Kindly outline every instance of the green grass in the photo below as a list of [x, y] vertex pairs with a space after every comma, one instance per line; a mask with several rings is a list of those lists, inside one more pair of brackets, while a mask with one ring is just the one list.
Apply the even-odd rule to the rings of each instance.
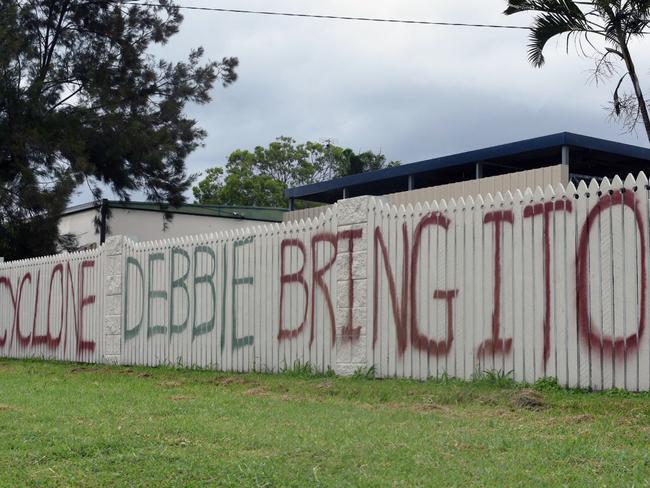
[[646, 394], [572, 392], [559, 389], [552, 381], [540, 381], [536, 388], [543, 407], [532, 409], [516, 406], [523, 389], [501, 374], [481, 374], [471, 384], [445, 379], [439, 381], [373, 380], [369, 371], [360, 371], [353, 379], [314, 374], [313, 369], [294, 364], [282, 375], [247, 374], [243, 375], [161, 368], [126, 368], [29, 361], [0, 360], [0, 486], [337, 486], [648, 486], [650, 475], [650, 396]]

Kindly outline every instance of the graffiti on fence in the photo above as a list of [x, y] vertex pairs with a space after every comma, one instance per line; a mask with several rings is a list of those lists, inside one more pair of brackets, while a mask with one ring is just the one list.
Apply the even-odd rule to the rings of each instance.
[[[381, 226], [374, 228], [372, 327], [373, 333], [373, 349], [377, 344], [379, 333], [380, 280], [383, 273], [387, 281], [388, 302], [392, 312], [392, 322], [395, 329], [397, 351], [400, 356], [404, 354], [409, 343], [415, 350], [424, 351], [433, 356], [444, 356], [449, 353], [454, 339], [453, 309], [455, 299], [462, 293], [462, 289], [435, 289], [432, 300], [443, 300], [446, 305], [446, 333], [444, 339], [438, 340], [424, 336], [418, 317], [418, 301], [422, 297], [417, 288], [422, 235], [426, 227], [437, 226], [446, 232], [450, 226], [451, 218], [439, 212], [435, 211], [421, 218], [415, 228], [411, 245], [406, 224], [402, 224], [402, 250], [401, 269], [397, 269], [398, 263], [391, 262]], [[632, 192], [615, 192], [602, 196], [591, 210], [581, 228], [579, 244], [575, 265], [577, 287], [575, 295], [579, 329], [583, 346], [592, 349], [602, 347], [603, 353], [620, 357], [635, 350], [645, 330], [647, 275], [645, 251], [640, 253], [639, 294], [639, 320], [631, 334], [626, 337], [616, 338], [598, 333], [589, 312], [589, 299], [588, 248], [591, 230], [595, 220], [601, 212], [618, 204], [633, 212], [640, 249], [645, 250], [645, 229], [638, 203]], [[501, 210], [484, 213], [482, 225], [493, 225], [494, 272], [492, 296], [491, 336], [479, 344], [476, 351], [478, 357], [497, 354], [508, 355], [512, 348], [512, 337], [501, 337], [502, 269], [502, 233], [504, 224], [513, 225], [514, 217], [512, 210]], [[553, 202], [537, 203], [525, 206], [522, 213], [524, 219], [540, 216], [542, 220], [544, 314], [541, 326], [543, 331], [543, 363], [545, 367], [549, 358], [551, 346], [551, 300], [552, 286], [550, 274], [551, 260], [549, 222], [554, 212], [573, 212], [572, 202], [568, 200], [558, 200]], [[402, 288], [398, 299], [397, 276], [399, 271]], [[429, 259], [439, 259], [438, 255]]]
[[124, 242], [119, 249], [0, 265], [0, 354], [20, 357], [41, 356], [90, 361], [104, 356], [140, 365], [183, 360], [192, 365], [216, 365], [226, 369], [277, 368], [295, 361], [312, 361], [324, 370], [336, 361], [349, 366], [377, 366], [379, 374], [423, 377], [449, 370], [467, 377], [473, 367], [510, 367], [528, 382], [547, 373], [571, 378], [572, 384], [623, 385], [630, 379], [647, 390], [650, 381], [641, 368], [647, 368], [647, 271], [649, 194], [637, 192], [647, 181], [626, 184], [626, 189], [584, 188], [550, 198], [538, 195], [521, 203], [439, 208], [399, 208], [376, 201], [365, 202], [368, 217], [340, 227], [336, 207], [331, 219], [262, 228], [251, 232], [139, 244]]
[[[95, 350], [95, 341], [85, 338], [85, 310], [96, 302], [96, 296], [94, 290], [86, 284], [87, 273], [95, 266], [95, 261], [91, 259], [79, 262], [74, 270], [74, 262], [55, 264], [48, 276], [43, 276], [43, 270], [26, 271], [18, 275], [13, 282], [9, 275], [0, 275], [0, 295], [4, 294], [11, 313], [3, 313], [3, 318], [8, 321], [0, 325], [0, 348], [11, 348], [15, 343], [19, 349], [28, 349], [43, 345], [50, 351], [62, 349], [65, 354], [67, 348], [68, 328], [73, 327], [77, 355]], [[23, 317], [31, 318], [24, 324]]]
[[[280, 245], [280, 280], [279, 331], [277, 337], [279, 341], [298, 337], [303, 333], [309, 309], [311, 309], [310, 324], [310, 346], [313, 342], [315, 331], [315, 312], [318, 289], [327, 308], [333, 345], [336, 337], [336, 319], [330, 290], [324, 279], [324, 275], [330, 270], [335, 263], [338, 255], [339, 241], [347, 241], [348, 263], [348, 290], [346, 307], [348, 311], [347, 321], [342, 330], [342, 337], [347, 340], [357, 340], [360, 334], [360, 327], [354, 327], [352, 319], [352, 309], [354, 301], [353, 270], [354, 264], [354, 241], [362, 238], [362, 229], [349, 229], [338, 233], [328, 232], [317, 233], [311, 237], [310, 247], [311, 251], [311, 280], [310, 284], [305, 278], [305, 264], [307, 260], [307, 255], [305, 243], [298, 239], [283, 239]], [[285, 322], [285, 288], [292, 283], [297, 283], [301, 285], [305, 296], [302, 321], [298, 325], [291, 328]], [[286, 251], [288, 247], [295, 247], [300, 253], [302, 263], [300, 269], [287, 271], [285, 262]], [[326, 242], [331, 246], [332, 252], [328, 261], [319, 268], [317, 246], [319, 242]]]
[[[213, 331], [217, 323], [217, 316], [220, 316], [220, 348], [224, 349], [226, 341], [226, 294], [230, 288], [230, 297], [232, 348], [237, 349], [254, 344], [254, 335], [238, 336], [238, 291], [242, 285], [254, 285], [256, 278], [252, 275], [242, 276], [237, 268], [238, 255], [243, 247], [253, 243], [253, 236], [233, 242], [230, 258], [233, 266], [229, 266], [228, 245], [223, 245], [221, 277], [217, 276], [217, 267], [216, 248], [200, 244], [192, 249], [192, 259], [188, 252], [180, 247], [172, 247], [168, 258], [164, 252], [153, 252], [146, 255], [146, 276], [141, 262], [136, 256], [127, 256], [125, 264], [125, 277], [123, 337], [127, 342], [145, 333], [147, 340], [158, 335], [166, 336], [171, 340], [174, 336], [187, 332], [190, 319], [190, 310], [193, 310], [190, 332], [192, 341]], [[184, 295], [185, 313], [183, 320], [175, 323], [176, 291], [180, 291]], [[152, 310], [161, 307], [166, 310], [166, 323], [153, 323]], [[156, 274], [156, 262], [169, 269], [169, 273], [164, 275], [169, 280], [161, 283]], [[200, 256], [207, 257], [210, 262], [209, 269], [201, 274], [196, 268]], [[208, 287], [210, 300], [199, 302], [199, 290], [203, 287]], [[197, 311], [200, 307], [211, 314], [207, 320], [199, 322]], [[139, 317], [130, 320], [129, 310], [138, 304], [140, 311]], [[220, 284], [222, 295], [220, 310], [217, 310], [217, 288]], [[175, 257], [180, 257], [185, 263], [182, 270], [177, 268]], [[140, 284], [135, 291], [130, 288], [132, 280]], [[188, 285], [192, 290], [191, 294]]]

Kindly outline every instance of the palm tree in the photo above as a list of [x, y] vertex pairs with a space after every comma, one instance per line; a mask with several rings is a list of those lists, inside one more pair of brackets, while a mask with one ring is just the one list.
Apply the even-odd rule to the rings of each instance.
[[[508, 0], [508, 6], [504, 13], [508, 15], [524, 12], [533, 12], [537, 13], [530, 30], [529, 59], [535, 67], [541, 67], [544, 63], [543, 49], [549, 40], [557, 36], [567, 34], [567, 48], [572, 37], [578, 51], [586, 54], [588, 49], [594, 54], [596, 63], [594, 77], [597, 82], [618, 72], [616, 62], [623, 62], [625, 71], [618, 81], [612, 97], [612, 116], [621, 119], [627, 130], [633, 130], [641, 120], [650, 142], [650, 118], [635, 66], [628, 46], [632, 39], [649, 33], [647, 29], [650, 22], [650, 0], [597, 0], [583, 1], [561, 0]], [[619, 92], [626, 77], [630, 81], [633, 88], [633, 95]]]

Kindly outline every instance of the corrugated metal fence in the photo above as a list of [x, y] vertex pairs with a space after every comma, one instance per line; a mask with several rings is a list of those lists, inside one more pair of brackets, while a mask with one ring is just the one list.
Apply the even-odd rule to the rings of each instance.
[[478, 371], [495, 370], [512, 373], [516, 380], [530, 382], [549, 375], [570, 387], [650, 389], [650, 341], [646, 325], [648, 313], [647, 289], [649, 198], [647, 177], [640, 177], [557, 187], [397, 207], [378, 198], [362, 197], [338, 202], [319, 219], [252, 228], [242, 231], [144, 243], [116, 239], [97, 251], [0, 264], [0, 350], [2, 355], [130, 364], [175, 364], [238, 371], [259, 370], [276, 371], [297, 361], [347, 374], [358, 368], [374, 368], [377, 376], [424, 378], [442, 376], [469, 378]]

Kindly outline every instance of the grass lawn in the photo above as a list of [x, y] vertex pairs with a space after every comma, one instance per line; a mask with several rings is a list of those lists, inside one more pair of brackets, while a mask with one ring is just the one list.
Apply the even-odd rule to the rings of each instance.
[[521, 486], [648, 486], [650, 482], [650, 394], [568, 392], [543, 382], [533, 393], [492, 374], [472, 383], [450, 381], [428, 382], [319, 377], [300, 371], [279, 375], [233, 374], [161, 368], [110, 367], [34, 361], [0, 360], [0, 486], [416, 486]]

